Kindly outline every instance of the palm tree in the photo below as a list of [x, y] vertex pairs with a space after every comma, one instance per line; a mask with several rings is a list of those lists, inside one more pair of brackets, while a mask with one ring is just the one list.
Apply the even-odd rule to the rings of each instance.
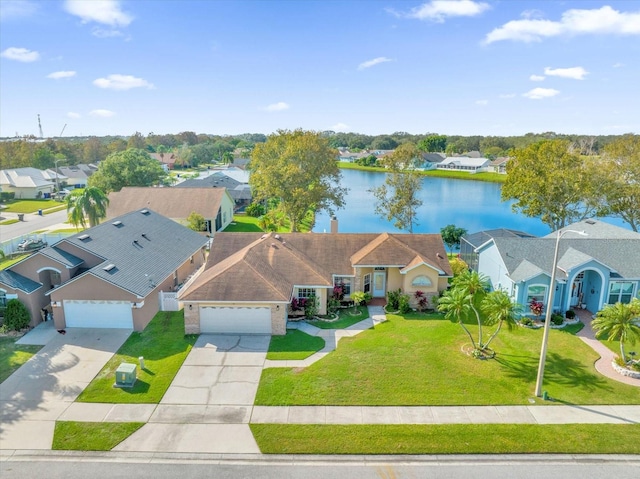
[[462, 290], [467, 298], [469, 303], [469, 309], [474, 313], [478, 326], [478, 345], [479, 349], [484, 349], [483, 339], [482, 320], [479, 309], [482, 301], [486, 295], [486, 291], [488, 288], [488, 281], [486, 277], [474, 271], [467, 271], [455, 277], [452, 283], [452, 288]]
[[90, 228], [96, 225], [106, 216], [106, 210], [109, 200], [102, 190], [91, 186], [86, 188], [81, 192], [73, 192], [67, 198], [67, 205], [68, 219], [70, 223], [77, 227], [79, 226], [86, 227], [86, 220], [88, 219]]
[[451, 288], [445, 292], [438, 302], [438, 311], [445, 313], [445, 318], [453, 322], [457, 322], [463, 329], [471, 341], [474, 352], [478, 350], [478, 348], [470, 332], [464, 324], [464, 320], [468, 317], [471, 310], [471, 302], [467, 293], [462, 288]]
[[631, 303], [626, 304], [618, 302], [613, 305], [606, 305], [602, 310], [597, 313], [596, 318], [592, 322], [593, 329], [596, 330], [596, 338], [606, 337], [608, 341], [620, 340], [620, 356], [622, 361], [626, 363], [626, 357], [624, 349], [624, 343], [627, 342], [633, 346], [640, 338], [640, 299], [634, 298]]
[[510, 331], [515, 327], [517, 319], [522, 310], [522, 306], [512, 301], [510, 297], [503, 291], [498, 290], [488, 293], [481, 303], [481, 310], [486, 314], [485, 324], [490, 325], [497, 324], [497, 328], [483, 347], [488, 348], [493, 339], [498, 335], [505, 322]]

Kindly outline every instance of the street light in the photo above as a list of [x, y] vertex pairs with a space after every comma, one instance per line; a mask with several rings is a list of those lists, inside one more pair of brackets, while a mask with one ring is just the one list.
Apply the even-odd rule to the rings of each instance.
[[544, 373], [547, 345], [554, 299], [556, 272], [558, 259], [560, 239], [567, 233], [572, 232], [584, 236], [588, 236], [586, 232], [567, 229], [562, 231], [559, 230], [557, 235], [553, 263], [551, 273], [550, 287], [549, 292], [546, 311], [542, 345], [541, 350], [536, 385], [535, 394], [538, 398], [542, 396], [542, 385]]
[[57, 158], [59, 159], [54, 159], [54, 165], [56, 177], [56, 191], [59, 195], [60, 190], [59, 185], [59, 174], [57, 165], [59, 161], [66, 161], [66, 159], [62, 158]]

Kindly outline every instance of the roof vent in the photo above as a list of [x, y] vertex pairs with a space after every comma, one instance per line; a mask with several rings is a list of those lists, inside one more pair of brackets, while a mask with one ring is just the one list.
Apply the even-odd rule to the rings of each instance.
[[147, 233], [142, 233], [141, 236], [149, 241], [150, 241], [150, 240], [146, 234]]
[[280, 238], [281, 238], [279, 234], [276, 234], [274, 237], [275, 239], [280, 240]]
[[264, 239], [268, 237], [268, 235], [267, 234], [263, 234], [261, 237], [261, 239]]
[[142, 214], [147, 215], [149, 214], [149, 210], [148, 209], [144, 209], [140, 211]]
[[137, 239], [134, 239], [133, 242], [134, 245], [139, 246], [139, 243]]
[[112, 223], [112, 224], [117, 227], [121, 226], [122, 224], [122, 222], [118, 220]]
[[85, 240], [91, 237], [90, 236], [89, 234], [83, 234], [78, 237], [79, 240]]
[[594, 225], [597, 223], [593, 220], [589, 219], [590, 220], [587, 220], [584, 222], [590, 225]]
[[271, 247], [276, 248], [276, 244], [275, 243], [271, 243]]
[[115, 265], [111, 263], [104, 267], [103, 266], [103, 270], [108, 272], [112, 271], [115, 267]]

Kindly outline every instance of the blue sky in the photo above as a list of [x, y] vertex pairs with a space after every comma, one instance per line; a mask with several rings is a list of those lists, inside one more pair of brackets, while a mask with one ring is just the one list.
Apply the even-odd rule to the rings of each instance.
[[38, 133], [37, 114], [41, 114], [44, 136], [58, 136], [66, 123], [64, 136], [194, 132], [215, 134], [264, 133], [297, 128], [381, 134], [398, 131], [460, 135], [513, 135], [548, 131], [583, 134], [640, 133], [640, 2], [634, 1], [384, 1], [170, 1], [136, 0], [24, 1], [0, 0], [0, 137]]

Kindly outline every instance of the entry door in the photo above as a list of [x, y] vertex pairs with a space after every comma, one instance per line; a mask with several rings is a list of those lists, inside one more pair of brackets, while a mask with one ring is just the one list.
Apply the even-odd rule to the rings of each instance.
[[584, 272], [580, 272], [576, 277], [572, 285], [571, 307], [578, 306], [583, 300], [583, 284]]
[[386, 276], [386, 272], [373, 272], [373, 284], [372, 297], [385, 297], [386, 289], [385, 280]]

